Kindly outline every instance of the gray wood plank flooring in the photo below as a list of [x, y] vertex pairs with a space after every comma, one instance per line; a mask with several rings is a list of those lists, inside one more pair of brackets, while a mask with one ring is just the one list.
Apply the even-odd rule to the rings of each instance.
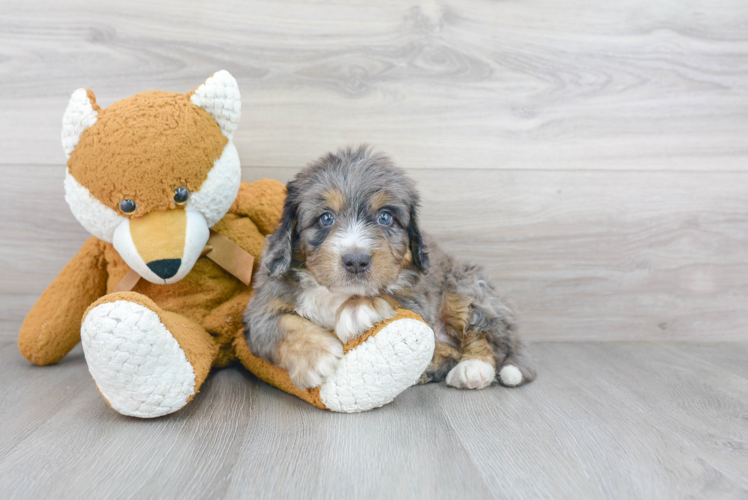
[[534, 384], [515, 390], [494, 387], [479, 392], [453, 390], [439, 384], [412, 388], [384, 408], [356, 416], [325, 413], [258, 381], [239, 366], [214, 372], [197, 398], [181, 413], [154, 420], [138, 420], [118, 415], [103, 402], [92, 383], [79, 347], [57, 366], [35, 367], [23, 360], [12, 342], [0, 342], [0, 420], [0, 495], [4, 498], [480, 498], [748, 498], [748, 343], [540, 343], [532, 346], [542, 374]]

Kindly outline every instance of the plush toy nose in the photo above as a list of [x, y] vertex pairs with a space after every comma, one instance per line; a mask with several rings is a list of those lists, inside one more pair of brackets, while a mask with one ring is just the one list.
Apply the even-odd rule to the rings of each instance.
[[147, 266], [158, 276], [163, 279], [168, 279], [176, 275], [181, 265], [181, 259], [163, 259], [149, 262]]
[[350, 253], [344, 255], [342, 259], [346, 271], [355, 274], [361, 273], [367, 270], [370, 264], [371, 260], [370, 256], [368, 254], [360, 253]]

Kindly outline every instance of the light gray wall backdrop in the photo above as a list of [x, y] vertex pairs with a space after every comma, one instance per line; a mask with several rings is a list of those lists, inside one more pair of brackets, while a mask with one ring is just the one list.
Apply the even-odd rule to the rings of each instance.
[[0, 30], [0, 169], [4, 183], [0, 224], [0, 337], [14, 337], [28, 309], [88, 236], [68, 211], [63, 198], [64, 155], [60, 145], [60, 121], [71, 92], [80, 86], [93, 89], [102, 107], [142, 90], [188, 91], [218, 69], [228, 69], [240, 82], [245, 108], [236, 139], [247, 181], [267, 176], [286, 181], [306, 162], [335, 147], [366, 141], [387, 152], [418, 181], [424, 198], [423, 225], [457, 255], [483, 263], [521, 311], [525, 334], [533, 340], [748, 340], [748, 2], [737, 0], [492, 1], [486, 0], [446, 0], [175, 2], [91, 2], [3, 1]]

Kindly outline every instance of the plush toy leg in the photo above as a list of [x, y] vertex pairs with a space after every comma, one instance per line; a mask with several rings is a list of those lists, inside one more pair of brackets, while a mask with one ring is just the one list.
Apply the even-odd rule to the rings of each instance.
[[375, 326], [363, 335], [346, 343], [344, 347], [344, 355], [334, 373], [318, 387], [303, 390], [293, 385], [287, 372], [250, 353], [243, 334], [238, 335], [235, 344], [238, 357], [251, 372], [261, 379], [320, 408], [338, 412], [353, 413], [365, 411], [385, 405], [417, 381], [430, 362], [434, 351], [434, 332], [416, 313], [400, 309], [394, 317]]
[[108, 294], [91, 305], [85, 314], [81, 330], [81, 338], [88, 367], [99, 391], [112, 408], [124, 415], [146, 418], [157, 417], [175, 412], [185, 406], [194, 396], [207, 376], [219, 350], [212, 338], [200, 325], [186, 317], [163, 310], [145, 296], [132, 292]]

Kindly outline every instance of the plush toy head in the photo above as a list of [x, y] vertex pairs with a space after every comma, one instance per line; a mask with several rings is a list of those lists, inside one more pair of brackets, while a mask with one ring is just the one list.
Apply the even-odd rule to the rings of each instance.
[[241, 178], [240, 162], [232, 138], [240, 117], [240, 96], [236, 80], [226, 71], [219, 71], [194, 91], [182, 94], [157, 91], [143, 92], [118, 102], [103, 110], [97, 105], [93, 92], [82, 88], [74, 92], [63, 118], [62, 144], [68, 158], [65, 182], [66, 200], [78, 221], [91, 233], [100, 239], [111, 243], [130, 268], [152, 283], [167, 284], [178, 281], [188, 274], [201, 254], [209, 237], [209, 229], [226, 214], [237, 195]]

